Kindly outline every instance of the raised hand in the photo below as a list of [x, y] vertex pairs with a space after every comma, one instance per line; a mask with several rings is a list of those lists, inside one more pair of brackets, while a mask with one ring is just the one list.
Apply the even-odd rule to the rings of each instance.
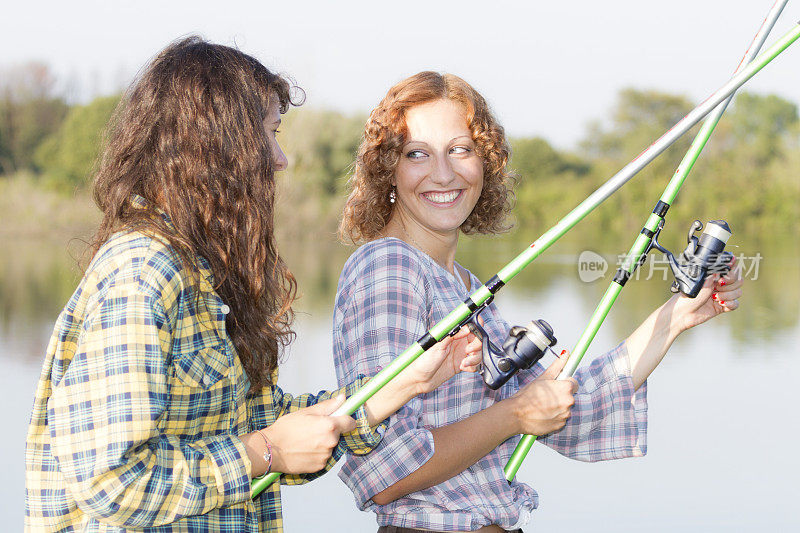
[[717, 274], [708, 277], [699, 294], [693, 299], [679, 294], [673, 297], [666, 305], [672, 305], [672, 320], [679, 331], [684, 331], [700, 324], [722, 313], [737, 309], [739, 305], [739, 299], [742, 295], [744, 281], [742, 277], [741, 266], [733, 259], [729, 272], [721, 277]]

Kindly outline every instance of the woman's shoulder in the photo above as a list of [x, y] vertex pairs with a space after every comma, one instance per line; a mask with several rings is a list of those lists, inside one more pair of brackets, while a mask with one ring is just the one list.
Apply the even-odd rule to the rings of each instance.
[[162, 296], [165, 291], [171, 288], [179, 289], [186, 274], [182, 259], [175, 249], [162, 237], [131, 229], [126, 229], [116, 232], [100, 247], [87, 268], [85, 277], [94, 279], [98, 286], [109, 285], [133, 284], [157, 297]]
[[363, 244], [353, 253], [345, 264], [339, 279], [338, 295], [348, 297], [357, 292], [382, 289], [391, 290], [401, 287], [407, 287], [420, 294], [425, 293], [429, 283], [428, 276], [431, 270], [422, 253], [412, 246], [399, 239], [393, 238], [382, 238]]
[[425, 270], [426, 264], [423, 254], [411, 245], [397, 238], [388, 237], [371, 241], [362, 245], [349, 257], [342, 271], [342, 276], [360, 276], [372, 274], [377, 270], [389, 270], [419, 274]]

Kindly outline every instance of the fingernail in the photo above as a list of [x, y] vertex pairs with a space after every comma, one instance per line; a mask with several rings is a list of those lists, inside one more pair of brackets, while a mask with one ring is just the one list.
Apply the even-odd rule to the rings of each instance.
[[717, 300], [718, 296], [717, 292], [712, 294], [712, 299], [715, 300]]
[[723, 286], [726, 284], [725, 280], [723, 279], [722, 278], [719, 282], [720, 285]]
[[559, 357], [560, 357], [566, 354], [566, 350], [562, 350], [560, 354], [559, 353]]
[[720, 301], [719, 303], [722, 305], [726, 304], [725, 303], [725, 301]]

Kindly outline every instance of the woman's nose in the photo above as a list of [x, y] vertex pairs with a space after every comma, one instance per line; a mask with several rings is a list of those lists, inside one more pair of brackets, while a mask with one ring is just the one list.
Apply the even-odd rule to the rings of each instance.
[[430, 177], [431, 181], [441, 186], [445, 186], [453, 182], [456, 177], [456, 173], [451, 163], [447, 157], [440, 157], [436, 159], [435, 167], [432, 170]]
[[274, 169], [276, 172], [285, 170], [288, 166], [288, 160], [284, 153], [280, 147], [276, 145], [273, 156]]

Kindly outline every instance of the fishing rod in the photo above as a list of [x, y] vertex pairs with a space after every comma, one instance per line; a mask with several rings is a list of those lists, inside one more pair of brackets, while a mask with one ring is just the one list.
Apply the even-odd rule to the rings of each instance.
[[[581, 360], [623, 288], [637, 267], [644, 263], [649, 252], [654, 248], [666, 253], [676, 279], [672, 287], [673, 292], [681, 292], [693, 299], [698, 294], [709, 272], [725, 272], [733, 256], [723, 250], [731, 234], [729, 226], [723, 221], [710, 221], [699, 239], [693, 235], [694, 231], [703, 229], [703, 224], [695, 220], [687, 237], [688, 245], [679, 259], [659, 244], [657, 239], [664, 226], [666, 214], [724, 112], [735, 95], [732, 94], [707, 117], [657, 203], [590, 319], [557, 379], [561, 380], [570, 378], [575, 372]], [[748, 64], [755, 58], [786, 4], [789, 0], [777, 0], [769, 12], [735, 72], [737, 74], [746, 69]], [[524, 435], [503, 470], [507, 481], [513, 480], [537, 437], [532, 435]]]
[[[800, 24], [798, 24], [708, 98], [694, 109], [663, 135], [535, 241], [524, 251], [516, 257], [407, 349], [394, 358], [392, 362], [349, 397], [332, 415], [351, 415], [381, 388], [432, 346], [467, 323], [481, 310], [488, 305], [500, 289], [562, 236], [693, 126], [800, 37]], [[251, 492], [253, 499], [280, 477], [280, 473], [273, 472], [253, 480]]]

